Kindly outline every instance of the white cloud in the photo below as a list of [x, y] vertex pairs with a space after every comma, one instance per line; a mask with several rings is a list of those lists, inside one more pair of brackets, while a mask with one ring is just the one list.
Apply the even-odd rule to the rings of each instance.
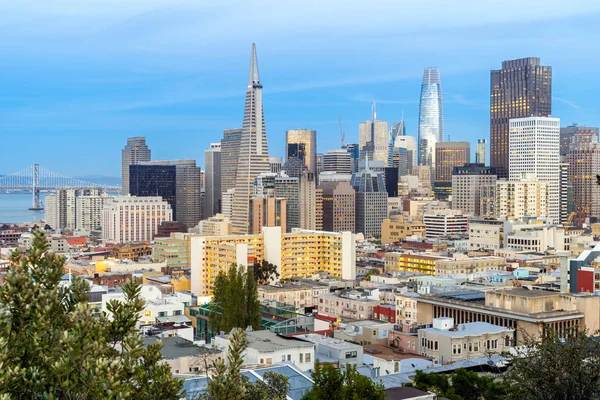
[[576, 102], [566, 99], [559, 97], [557, 97], [553, 96], [553, 100], [561, 102], [565, 104], [574, 109], [580, 109], [580, 107]]

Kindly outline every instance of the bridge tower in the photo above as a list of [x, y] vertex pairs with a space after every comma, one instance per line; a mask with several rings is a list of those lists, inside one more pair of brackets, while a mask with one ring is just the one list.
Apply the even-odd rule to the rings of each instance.
[[39, 164], [35, 163], [33, 166], [32, 194], [32, 207], [28, 210], [44, 210], [43, 206], [40, 201], [40, 196], [39, 173]]

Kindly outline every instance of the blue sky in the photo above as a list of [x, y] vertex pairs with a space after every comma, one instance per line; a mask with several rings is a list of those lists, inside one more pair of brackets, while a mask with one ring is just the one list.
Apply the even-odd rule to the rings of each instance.
[[416, 135], [420, 81], [424, 66], [440, 67], [444, 98], [445, 130], [452, 140], [474, 140], [489, 136], [489, 70], [500, 68], [502, 60], [531, 56], [541, 57], [543, 64], [553, 66], [553, 116], [560, 117], [564, 126], [572, 122], [600, 126], [599, 79], [600, 1], [432, 0], [306, 1], [298, 2], [266, 1], [89, 0], [19, 1], [0, 0], [0, 173], [10, 173], [35, 162], [64, 174], [120, 176], [120, 152], [128, 136], [146, 135], [155, 159], [195, 158], [203, 166], [204, 149], [221, 138], [223, 129], [241, 125], [251, 43], [257, 44], [270, 155], [282, 156], [287, 128], [316, 128], [319, 152], [339, 147], [338, 114], [341, 118], [348, 142], [357, 140], [359, 122], [369, 119], [371, 101], [377, 101], [378, 118], [393, 122], [399, 120], [403, 111], [409, 135]]

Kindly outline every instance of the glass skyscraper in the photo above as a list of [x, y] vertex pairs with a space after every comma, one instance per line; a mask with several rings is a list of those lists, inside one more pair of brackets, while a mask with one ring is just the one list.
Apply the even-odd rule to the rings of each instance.
[[424, 72], [421, 89], [419, 116], [418, 139], [418, 160], [419, 165], [435, 166], [435, 142], [443, 142], [444, 132], [442, 91], [439, 69], [435, 67], [425, 68]]

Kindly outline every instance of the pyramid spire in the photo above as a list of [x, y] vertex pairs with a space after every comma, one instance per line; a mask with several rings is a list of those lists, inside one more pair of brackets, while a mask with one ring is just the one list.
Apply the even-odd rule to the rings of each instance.
[[262, 86], [260, 84], [259, 75], [258, 64], [257, 60], [256, 47], [255, 43], [252, 43], [252, 52], [251, 56], [250, 69], [248, 81], [248, 87]]

